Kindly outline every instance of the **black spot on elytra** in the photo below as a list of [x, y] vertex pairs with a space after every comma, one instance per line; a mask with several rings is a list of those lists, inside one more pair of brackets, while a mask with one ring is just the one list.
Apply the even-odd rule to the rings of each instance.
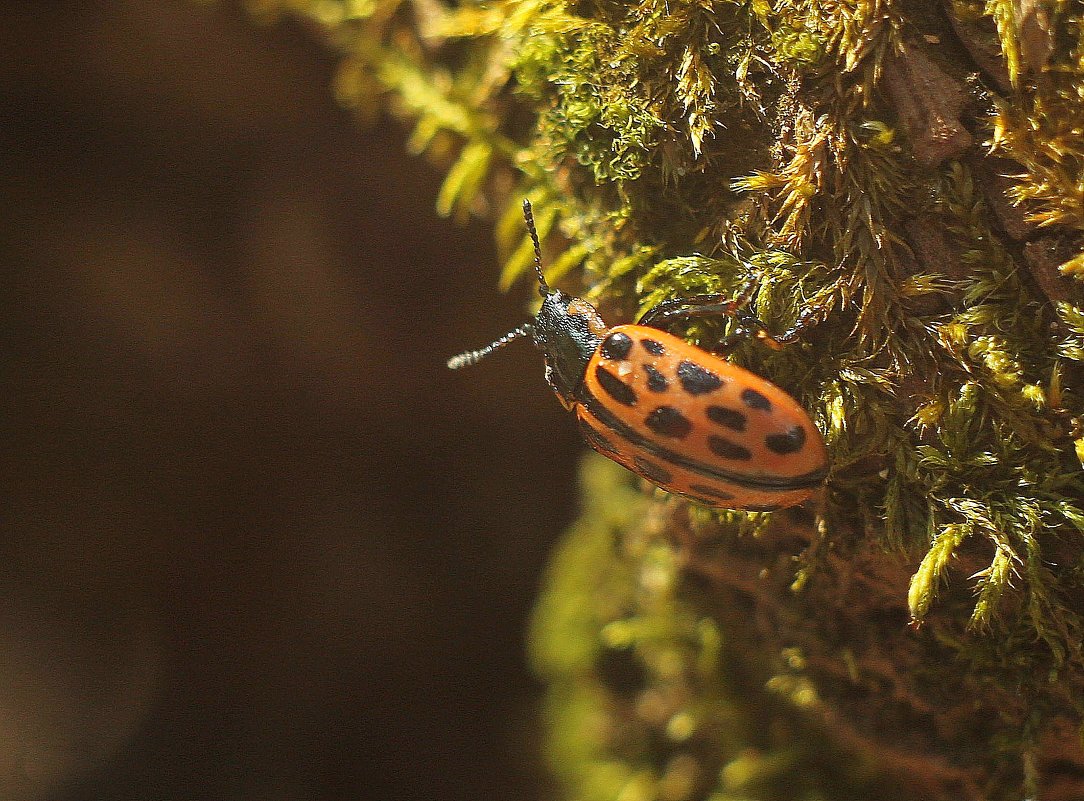
[[601, 351], [604, 358], [608, 360], [625, 360], [632, 348], [633, 342], [630, 336], [620, 332], [616, 332], [609, 335], [604, 341], [601, 347]]
[[744, 511], [757, 512], [773, 512], [783, 507], [776, 504], [767, 504], [763, 505], [748, 505], [743, 507]]
[[801, 425], [793, 425], [785, 433], [766, 435], [765, 440], [765, 446], [776, 454], [785, 455], [794, 453], [802, 449], [806, 441], [806, 431]]
[[692, 423], [677, 409], [670, 406], [661, 406], [652, 411], [645, 419], [645, 425], [656, 433], [668, 437], [680, 439], [686, 437], [692, 429]]
[[607, 454], [615, 454], [618, 452], [613, 443], [594, 428], [586, 422], [581, 421], [580, 427], [582, 436], [596, 451]]
[[772, 405], [768, 398], [761, 393], [755, 390], [748, 388], [742, 391], [741, 396], [742, 400], [749, 408], [766, 411], [771, 411]]
[[662, 356], [665, 352], [665, 348], [661, 343], [653, 339], [647, 338], [640, 339], [641, 346], [649, 353], [656, 356]]
[[690, 484], [689, 491], [705, 498], [726, 501], [732, 500], [736, 497], [728, 492], [711, 486], [700, 484]]
[[595, 371], [597, 381], [604, 391], [614, 400], [626, 406], [634, 406], [637, 401], [637, 396], [633, 389], [599, 364]]
[[637, 455], [634, 460], [636, 472], [654, 483], [662, 485], [668, 484], [672, 481], [673, 477], [669, 471], [657, 464], [649, 461]]
[[747, 461], [752, 459], [752, 454], [748, 449], [741, 445], [725, 438], [713, 435], [708, 438], [708, 446], [711, 451], [717, 455], [725, 459]]
[[707, 407], [706, 412], [706, 416], [713, 422], [738, 432], [742, 432], [746, 429], [747, 419], [745, 415], [739, 411], [724, 407], [712, 405]]
[[668, 382], [661, 372], [653, 366], [645, 363], [644, 368], [647, 375], [647, 386], [650, 391], [658, 393], [664, 392], [668, 387]]
[[692, 395], [708, 394], [722, 386], [722, 379], [715, 373], [689, 360], [684, 360], [679, 363], [676, 373], [685, 391]]

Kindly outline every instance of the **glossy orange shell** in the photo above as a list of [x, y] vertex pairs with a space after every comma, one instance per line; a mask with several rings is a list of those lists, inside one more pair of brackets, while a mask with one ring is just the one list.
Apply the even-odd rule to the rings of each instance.
[[586, 440], [594, 449], [668, 491], [682, 494], [711, 507], [762, 510], [796, 505], [812, 496], [827, 474], [827, 454], [823, 438], [803, 408], [784, 391], [764, 379], [661, 330], [634, 324], [614, 327], [589, 362], [575, 408]]

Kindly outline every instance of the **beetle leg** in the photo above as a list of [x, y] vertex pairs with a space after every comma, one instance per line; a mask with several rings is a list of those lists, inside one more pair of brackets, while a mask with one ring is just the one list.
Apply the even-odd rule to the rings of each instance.
[[723, 315], [738, 316], [740, 310], [747, 306], [759, 283], [757, 278], [751, 277], [745, 283], [737, 295], [732, 297], [717, 293], [694, 295], [665, 301], [648, 310], [637, 322], [641, 325], [665, 329], [671, 321], [685, 318]]
[[801, 338], [806, 330], [820, 322], [820, 318], [825, 311], [822, 307], [810, 306], [800, 312], [794, 324], [788, 329], [782, 333], [771, 337], [772, 343], [768, 343], [775, 349], [791, 343]]
[[776, 348], [783, 346], [768, 331], [766, 325], [748, 310], [748, 306], [759, 282], [756, 277], [749, 277], [737, 295], [732, 297], [720, 294], [702, 294], [672, 299], [659, 304], [649, 310], [638, 320], [638, 324], [666, 330], [673, 322], [683, 319], [724, 315], [734, 318], [738, 325], [712, 352], [718, 354], [728, 353], [737, 345], [755, 335], [771, 347]]
[[720, 294], [704, 294], [672, 299], [661, 303], [650, 309], [638, 320], [638, 324], [666, 330], [677, 320], [698, 317], [725, 315], [735, 319], [739, 325], [711, 352], [726, 354], [742, 342], [752, 337], [756, 337], [769, 347], [777, 350], [800, 339], [806, 330], [819, 322], [824, 310], [815, 306], [808, 307], [799, 314], [794, 324], [781, 334], [773, 335], [764, 323], [747, 309], [759, 282], [755, 276], [748, 279], [736, 296], [730, 297]]

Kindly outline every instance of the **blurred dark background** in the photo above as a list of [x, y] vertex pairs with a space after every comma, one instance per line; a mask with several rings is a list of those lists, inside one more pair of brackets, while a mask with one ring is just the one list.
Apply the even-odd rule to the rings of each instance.
[[258, 26], [237, 8], [167, 0], [0, 4], [0, 213], [3, 523], [0, 544], [0, 799], [7, 801], [430, 799], [536, 799], [545, 792], [535, 753], [534, 686], [523, 657], [523, 632], [546, 553], [576, 508], [572, 473], [579, 447], [572, 424], [543, 385], [539, 356], [525, 345], [461, 374], [443, 368], [448, 354], [486, 342], [522, 321], [528, 288], [500, 297], [488, 229], [437, 220], [432, 208], [440, 177], [431, 166], [403, 154], [403, 129], [389, 120], [365, 131], [331, 101], [332, 55], [301, 25]]

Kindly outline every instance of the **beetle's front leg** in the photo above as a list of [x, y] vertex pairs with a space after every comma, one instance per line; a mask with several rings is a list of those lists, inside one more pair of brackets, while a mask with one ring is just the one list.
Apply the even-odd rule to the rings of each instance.
[[801, 312], [792, 326], [781, 334], [773, 335], [765, 324], [747, 308], [759, 283], [759, 276], [753, 276], [748, 279], [736, 296], [730, 297], [720, 294], [703, 294], [677, 298], [662, 302], [649, 310], [639, 319], [638, 324], [667, 330], [676, 320], [700, 317], [724, 315], [735, 319], [738, 325], [712, 352], [723, 354], [730, 352], [735, 346], [752, 337], [758, 338], [770, 348], [777, 350], [800, 339], [807, 329], [818, 323], [825, 312], [824, 308], [817, 306], [809, 306]]
[[675, 320], [686, 318], [724, 315], [734, 317], [748, 305], [759, 283], [758, 277], [749, 277], [736, 296], [731, 297], [718, 293], [693, 295], [664, 301], [650, 309], [638, 319], [638, 324], [658, 328], [665, 330]]
[[720, 294], [703, 294], [677, 298], [662, 302], [646, 312], [639, 320], [638, 324], [665, 330], [677, 320], [693, 318], [724, 315], [734, 318], [738, 324], [734, 331], [711, 351], [717, 354], [726, 354], [743, 341], [756, 335], [774, 349], [783, 346], [768, 331], [766, 325], [748, 310], [748, 305], [759, 283], [758, 277], [750, 277], [737, 295], [732, 297]]

